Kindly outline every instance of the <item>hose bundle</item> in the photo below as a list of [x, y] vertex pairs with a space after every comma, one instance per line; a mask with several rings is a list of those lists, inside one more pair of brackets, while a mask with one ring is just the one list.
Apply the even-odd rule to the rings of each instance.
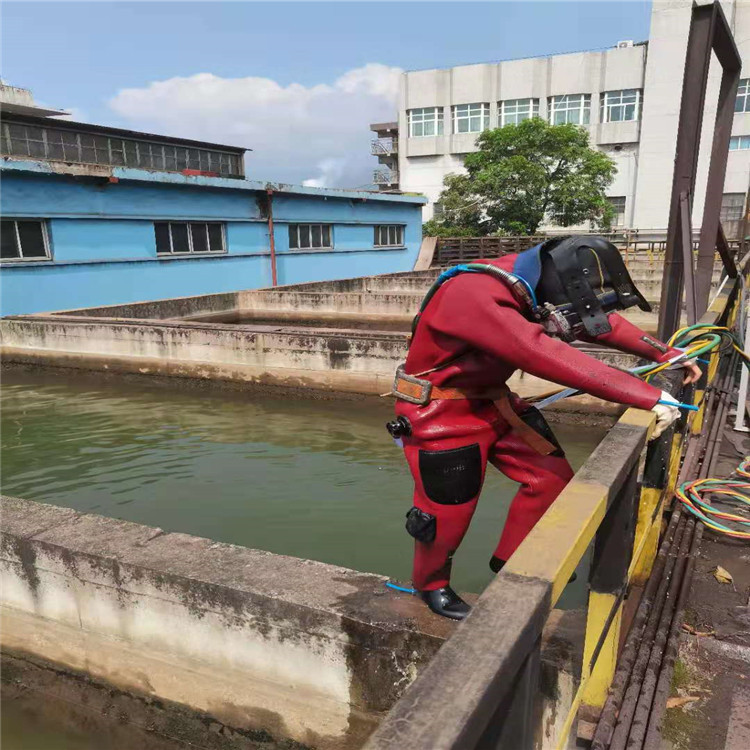
[[[718, 495], [740, 504], [741, 507], [750, 511], [750, 482], [730, 479], [724, 480], [705, 478], [682, 483], [675, 494], [685, 509], [699, 520], [708, 528], [717, 533], [744, 540], [750, 540], [750, 518], [746, 515], [739, 515], [722, 510], [710, 505], [703, 500], [703, 494]], [[750, 479], [750, 455], [744, 459], [735, 472], [746, 479]]]

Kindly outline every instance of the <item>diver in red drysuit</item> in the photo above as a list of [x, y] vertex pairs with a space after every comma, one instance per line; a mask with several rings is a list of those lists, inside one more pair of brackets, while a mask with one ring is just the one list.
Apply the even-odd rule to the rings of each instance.
[[[403, 370], [409, 375], [423, 375], [437, 389], [458, 389], [477, 398], [436, 398], [423, 405], [397, 400], [396, 414], [407, 419], [410, 430], [402, 437], [405, 454], [415, 482], [414, 506], [407, 515], [407, 531], [416, 538], [412, 583], [426, 603], [437, 614], [463, 620], [470, 608], [449, 586], [452, 558], [464, 537], [477, 504], [488, 461], [521, 486], [512, 501], [500, 539], [489, 565], [497, 573], [572, 477], [573, 472], [541, 412], [511, 393], [508, 401], [513, 411], [550, 443], [552, 451], [545, 455], [528, 443], [501, 414], [491, 394], [518, 370], [614, 402], [656, 412], [664, 430], [679, 414], [672, 406], [656, 406], [663, 393], [657, 388], [629, 374], [613, 368], [558, 339], [550, 337], [539, 323], [529, 320], [528, 312], [509, 286], [484, 273], [462, 273], [441, 286], [421, 314]], [[612, 330], [596, 337], [581, 337], [658, 363], [682, 354], [657, 341], [613, 311], [606, 316]], [[484, 262], [512, 272], [519, 256], [513, 254]], [[691, 361], [679, 364], [689, 369], [685, 382], [695, 382], [701, 372]]]

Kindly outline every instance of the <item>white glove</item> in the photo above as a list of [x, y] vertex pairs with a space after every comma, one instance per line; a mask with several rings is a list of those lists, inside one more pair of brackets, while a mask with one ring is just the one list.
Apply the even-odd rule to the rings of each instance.
[[[652, 440], [657, 438], [673, 423], [679, 418], [680, 414], [679, 410], [676, 405], [672, 406], [667, 404], [657, 403], [651, 410], [657, 417], [657, 422], [653, 433], [651, 437]], [[668, 401], [677, 404], [673, 396], [665, 391], [661, 391], [661, 401]]]

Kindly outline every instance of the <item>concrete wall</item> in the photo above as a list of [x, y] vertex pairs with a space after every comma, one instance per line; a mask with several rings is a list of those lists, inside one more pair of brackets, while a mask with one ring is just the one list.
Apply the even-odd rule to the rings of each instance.
[[[223, 740], [230, 735], [232, 748], [258, 748], [257, 738], [268, 748], [289, 747], [286, 738], [320, 750], [358, 748], [381, 718], [457, 625], [433, 615], [414, 598], [388, 590], [382, 577], [310, 561], [287, 557], [19, 499], [2, 498], [2, 547], [0, 552], [2, 648], [13, 674], [45, 686], [44, 666], [57, 670], [54, 683], [75, 683], [67, 697], [97, 704], [103, 689], [120, 708], [117, 720], [128, 722], [147, 716], [152, 729], [205, 748], [229, 747]], [[554, 747], [579, 675], [583, 619], [554, 612], [544, 638], [544, 715], [540, 735], [543, 747]], [[186, 709], [201, 719], [190, 721]]]
[[[259, 184], [241, 180], [196, 178], [112, 169], [124, 173], [113, 182], [105, 176], [58, 174], [49, 165], [4, 160], [0, 211], [4, 217], [46, 219], [51, 253], [51, 261], [4, 261], [0, 278], [0, 311], [3, 315], [47, 311], [204, 294], [270, 286], [271, 276], [268, 224], [258, 200], [266, 196]], [[283, 284], [412, 269], [421, 245], [421, 198], [299, 188], [300, 194], [281, 185], [273, 200], [278, 281]], [[225, 227], [226, 253], [194, 256], [157, 257], [153, 223], [159, 220], [221, 221]], [[288, 224], [298, 222], [331, 223], [334, 248], [329, 251], [290, 250]], [[374, 248], [374, 225], [387, 223], [404, 225], [404, 246], [393, 249]]]

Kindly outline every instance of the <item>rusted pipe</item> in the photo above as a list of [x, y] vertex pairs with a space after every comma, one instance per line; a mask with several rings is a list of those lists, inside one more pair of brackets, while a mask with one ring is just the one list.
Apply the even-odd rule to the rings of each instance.
[[273, 211], [273, 189], [267, 189], [267, 207], [268, 221], [269, 241], [272, 281], [272, 286], [275, 287], [278, 285], [277, 278], [277, 270], [275, 246]]

